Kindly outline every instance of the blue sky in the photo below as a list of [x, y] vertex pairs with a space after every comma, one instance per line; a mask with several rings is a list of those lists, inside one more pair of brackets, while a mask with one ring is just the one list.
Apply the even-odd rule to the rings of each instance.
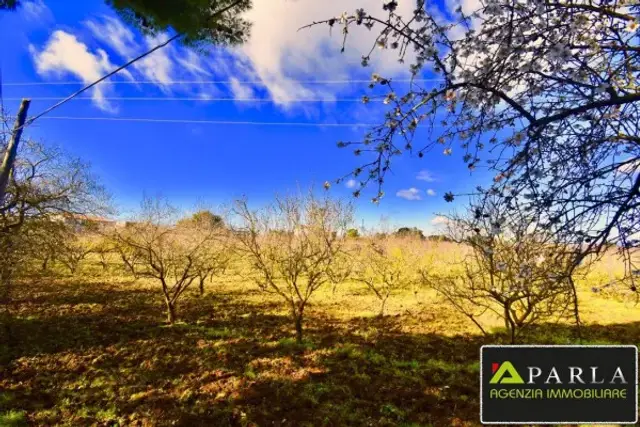
[[[137, 118], [246, 123], [240, 124], [186, 123], [158, 123], [97, 120], [41, 119], [30, 128], [27, 135], [61, 146], [64, 150], [89, 162], [122, 211], [135, 208], [144, 194], [160, 194], [185, 209], [199, 202], [215, 206], [245, 195], [254, 205], [268, 202], [274, 194], [336, 179], [367, 160], [354, 157], [350, 150], [335, 147], [338, 140], [358, 140], [367, 128], [245, 124], [254, 123], [375, 123], [383, 119], [381, 105], [348, 101], [369, 93], [367, 84], [351, 80], [368, 79], [373, 71], [398, 79], [407, 78], [405, 68], [392, 56], [379, 55], [368, 68], [359, 67], [360, 56], [370, 45], [370, 35], [355, 35], [345, 54], [339, 54], [339, 37], [330, 38], [326, 27], [295, 33], [298, 26], [346, 9], [383, 4], [375, 0], [327, 1], [322, 9], [313, 1], [257, 0], [249, 18], [254, 22], [254, 36], [247, 46], [231, 51], [218, 49], [203, 57], [176, 45], [153, 54], [146, 62], [93, 91], [49, 114], [53, 117]], [[18, 13], [0, 14], [0, 38], [6, 41], [0, 54], [5, 108], [15, 112], [22, 96], [33, 98], [30, 115], [36, 114], [98, 76], [102, 75], [159, 41], [147, 40], [124, 25], [101, 0], [74, 2], [50, 0], [31, 4]], [[483, 180], [482, 172], [470, 175], [459, 155], [445, 156], [436, 151], [421, 159], [407, 155], [395, 162], [393, 175], [388, 177], [383, 201], [377, 206], [370, 203], [370, 194], [356, 201], [358, 224], [372, 227], [384, 215], [392, 226], [417, 226], [431, 233], [435, 214], [448, 212], [457, 205], [443, 202], [444, 192], [467, 192]], [[331, 195], [349, 197], [352, 190], [341, 184], [332, 186]], [[323, 99], [328, 102], [299, 102], [310, 99]], [[284, 16], [280, 23], [274, 23], [273, 16]], [[258, 97], [268, 102], [245, 102]], [[216, 83], [170, 83], [177, 81]]]

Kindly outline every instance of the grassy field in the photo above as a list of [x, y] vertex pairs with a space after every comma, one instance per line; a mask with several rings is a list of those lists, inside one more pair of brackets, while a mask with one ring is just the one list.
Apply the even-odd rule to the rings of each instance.
[[[385, 318], [376, 317], [378, 302], [362, 286], [346, 283], [334, 290], [329, 286], [320, 290], [310, 305], [305, 325], [306, 339], [302, 345], [296, 344], [290, 319], [280, 300], [262, 293], [232, 274], [207, 285], [207, 294], [198, 298], [196, 286], [183, 298], [178, 308], [182, 322], [171, 326], [164, 325], [164, 304], [155, 283], [101, 275], [93, 269], [75, 277], [34, 279], [16, 285], [11, 340], [2, 344], [1, 351], [14, 357], [12, 362], [0, 368], [0, 425], [85, 426], [455, 426], [479, 426], [479, 349], [482, 344], [506, 342], [497, 319], [484, 319], [496, 327], [490, 337], [480, 336], [472, 323], [435, 297], [433, 291], [420, 289], [391, 296]], [[589, 291], [594, 280], [609, 276], [614, 266], [604, 263], [590, 280], [580, 284], [585, 343], [640, 343], [640, 308]], [[543, 325], [529, 331], [523, 341], [539, 343], [576, 343], [575, 330], [565, 324]]]

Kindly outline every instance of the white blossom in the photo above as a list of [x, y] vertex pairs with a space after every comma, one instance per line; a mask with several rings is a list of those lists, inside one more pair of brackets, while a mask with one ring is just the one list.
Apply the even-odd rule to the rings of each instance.
[[391, 92], [385, 98], [383, 102], [386, 105], [390, 103], [392, 101], [396, 99], [396, 97], [395, 93]]

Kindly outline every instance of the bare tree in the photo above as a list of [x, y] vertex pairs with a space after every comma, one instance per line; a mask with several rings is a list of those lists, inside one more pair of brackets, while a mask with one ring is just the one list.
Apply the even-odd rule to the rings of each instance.
[[355, 258], [355, 270], [353, 276], [355, 280], [366, 285], [369, 290], [377, 297], [380, 302], [379, 316], [384, 316], [387, 301], [392, 294], [404, 289], [408, 289], [418, 282], [418, 257], [411, 247], [411, 242], [406, 239], [386, 239], [380, 243], [373, 241], [369, 242]]
[[78, 160], [67, 156], [59, 150], [26, 138], [21, 146], [11, 174], [5, 199], [0, 202], [0, 234], [2, 238], [2, 249], [9, 262], [2, 265], [11, 270], [26, 266], [36, 250], [42, 250], [52, 247], [48, 244], [57, 240], [55, 236], [61, 236], [62, 225], [57, 222], [57, 216], [61, 214], [84, 214], [108, 212], [108, 196], [103, 189], [90, 174], [87, 165]]
[[90, 174], [87, 166], [78, 160], [66, 156], [60, 151], [26, 138], [18, 152], [12, 171], [4, 200], [0, 200], [0, 308], [8, 337], [10, 337], [9, 322], [9, 310], [11, 299], [11, 284], [16, 275], [25, 273], [32, 263], [36, 251], [47, 247], [50, 238], [57, 234], [54, 218], [59, 213], [97, 213], [107, 211], [108, 197]]
[[334, 254], [334, 258], [327, 272], [329, 280], [332, 285], [332, 295], [335, 296], [338, 286], [342, 285], [353, 277], [355, 263], [354, 262], [354, 258], [360, 250], [360, 244], [349, 237], [347, 232], [346, 238], [349, 239], [341, 245], [339, 250]]
[[[344, 44], [359, 25], [377, 34], [375, 46], [363, 55], [363, 66], [368, 66], [375, 48], [395, 50], [401, 63], [406, 59], [414, 79], [408, 88], [400, 93], [390, 78], [373, 73], [370, 87], [374, 90], [362, 99], [364, 103], [382, 99], [388, 108], [383, 120], [359, 141], [338, 143], [342, 147], [354, 147], [356, 155], [370, 155], [369, 160], [341, 180], [352, 175], [362, 180], [357, 196], [370, 182], [379, 188], [374, 202], [381, 198], [384, 179], [395, 157], [414, 152], [419, 158], [436, 149], [445, 155], [459, 154], [470, 170], [486, 167], [496, 176], [489, 187], [473, 190], [477, 195], [502, 197], [507, 201], [523, 197], [529, 212], [536, 215], [539, 223], [561, 237], [580, 246], [583, 258], [613, 243], [625, 250], [640, 247], [640, 201], [640, 141], [638, 125], [638, 80], [640, 51], [639, 38], [640, 5], [636, 2], [595, 0], [590, 2], [537, 0], [526, 2], [514, 0], [481, 1], [473, 7], [463, 2], [455, 11], [429, 6], [420, 0], [412, 13], [402, 15], [398, 0], [385, 1], [380, 15], [361, 9], [316, 23], [342, 27]], [[424, 77], [439, 79], [440, 83], [426, 84], [417, 80]], [[631, 266], [628, 270], [630, 286], [637, 289]], [[444, 198], [451, 202], [455, 195], [449, 192]]]
[[297, 341], [301, 342], [303, 338], [303, 321], [305, 310], [310, 299], [318, 289], [331, 280], [331, 267], [344, 242], [343, 236], [351, 220], [352, 210], [351, 206], [336, 200], [316, 198], [311, 191], [306, 195], [276, 197], [275, 203], [259, 211], [252, 211], [245, 200], [237, 201], [234, 210], [240, 221], [240, 226], [236, 232], [240, 247], [249, 261], [251, 278], [262, 291], [278, 295], [288, 304], [295, 327]]
[[112, 241], [110, 237], [109, 232], [101, 232], [94, 236], [94, 241], [92, 247], [92, 252], [98, 256], [98, 262], [102, 269], [103, 273], [108, 272], [111, 264], [110, 260], [113, 255], [117, 254], [116, 246]]
[[136, 248], [128, 244], [124, 244], [121, 238], [122, 235], [127, 235], [134, 232], [131, 229], [131, 224], [128, 224], [123, 231], [114, 230], [107, 236], [112, 246], [115, 253], [122, 262], [122, 266], [125, 272], [131, 274], [136, 279], [140, 278], [136, 266], [138, 263], [143, 261], [143, 253]]
[[485, 334], [480, 318], [486, 311], [492, 312], [504, 321], [504, 325], [514, 343], [523, 328], [534, 323], [572, 315], [580, 322], [574, 282], [574, 277], [583, 272], [587, 266], [586, 259], [578, 269], [574, 265], [579, 248], [558, 241], [555, 236], [539, 226], [532, 217], [522, 213], [505, 216], [499, 200], [496, 205], [473, 209], [469, 215], [449, 217], [450, 236], [464, 246], [465, 253], [459, 263], [449, 263], [445, 269], [421, 272], [424, 283], [432, 287], [459, 311], [467, 316]]
[[26, 257], [26, 261], [38, 264], [40, 272], [45, 272], [49, 271], [49, 267], [57, 260], [59, 249], [64, 238], [65, 232], [64, 224], [52, 218], [45, 217], [29, 221], [21, 227], [20, 232], [27, 238], [23, 241], [29, 244], [24, 248]]
[[233, 244], [231, 231], [226, 226], [222, 216], [214, 214], [207, 210], [200, 210], [188, 218], [184, 218], [178, 221], [178, 227], [185, 230], [189, 233], [199, 232], [207, 234], [211, 234], [212, 238], [207, 242], [203, 249], [203, 254], [198, 259], [195, 267], [197, 271], [199, 290], [200, 297], [204, 295], [204, 285], [208, 278], [212, 283], [216, 276], [224, 273], [230, 265], [233, 257]]
[[85, 231], [65, 230], [62, 239], [59, 239], [57, 251], [57, 260], [67, 268], [71, 274], [76, 274], [81, 262], [87, 258], [87, 256], [95, 252], [95, 246], [97, 242], [98, 236], [90, 234]]
[[207, 253], [206, 249], [214, 234], [214, 230], [205, 230], [197, 228], [180, 228], [175, 226], [178, 211], [163, 200], [144, 198], [138, 217], [126, 228], [115, 231], [118, 245], [124, 247], [119, 253], [126, 253], [130, 268], [136, 277], [153, 279], [160, 284], [167, 311], [167, 322], [172, 325], [177, 319], [177, 304], [179, 299], [189, 287], [198, 277], [199, 271], [198, 267]]
[[21, 146], [10, 180], [5, 200], [0, 202], [0, 231], [7, 233], [18, 229], [27, 221], [53, 217], [60, 214], [75, 214], [80, 215], [108, 213], [109, 197], [101, 186], [96, 183], [94, 177], [90, 175], [88, 166], [79, 160], [67, 156], [59, 150], [31, 140], [25, 140]]

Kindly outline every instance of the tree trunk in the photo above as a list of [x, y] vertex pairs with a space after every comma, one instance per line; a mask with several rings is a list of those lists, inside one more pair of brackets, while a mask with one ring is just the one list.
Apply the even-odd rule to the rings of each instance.
[[505, 305], [504, 310], [505, 324], [507, 331], [510, 332], [511, 345], [515, 343], [516, 335], [516, 327], [515, 323], [511, 317], [511, 314], [509, 310], [509, 305]]
[[303, 337], [302, 316], [303, 315], [298, 315], [300, 316], [296, 316], [295, 321], [296, 339], [297, 343], [302, 343]]
[[23, 98], [20, 105], [10, 140], [6, 148], [2, 162], [0, 165], [0, 202], [4, 201], [10, 175], [12, 170], [17, 156], [19, 143], [24, 129], [24, 125], [27, 117], [27, 112], [29, 108], [31, 101], [28, 99]]
[[576, 324], [576, 330], [580, 345], [582, 342], [582, 322], [581, 322], [579, 306], [577, 290], [575, 284], [571, 275], [570, 275], [568, 279], [572, 292], [573, 313]]
[[43, 272], [46, 272], [48, 268], [49, 257], [45, 257], [41, 265], [41, 268]]
[[301, 343], [303, 339], [303, 320], [304, 306], [302, 305], [297, 306], [294, 302], [293, 304], [292, 311], [295, 326], [296, 336], [296, 342]]
[[387, 302], [387, 298], [385, 298], [381, 300], [381, 305], [379, 315], [380, 318], [384, 317], [386, 302]]
[[169, 324], [173, 324], [176, 320], [176, 315], [175, 304], [173, 303], [168, 299], [165, 300], [167, 307], [167, 321]]
[[203, 276], [199, 277], [199, 294], [201, 298], [204, 294], [204, 284], [206, 277], [201, 277]]
[[504, 306], [504, 320], [505, 328], [508, 330], [510, 330], [510, 322], [509, 324], [510, 316], [508, 306]]

